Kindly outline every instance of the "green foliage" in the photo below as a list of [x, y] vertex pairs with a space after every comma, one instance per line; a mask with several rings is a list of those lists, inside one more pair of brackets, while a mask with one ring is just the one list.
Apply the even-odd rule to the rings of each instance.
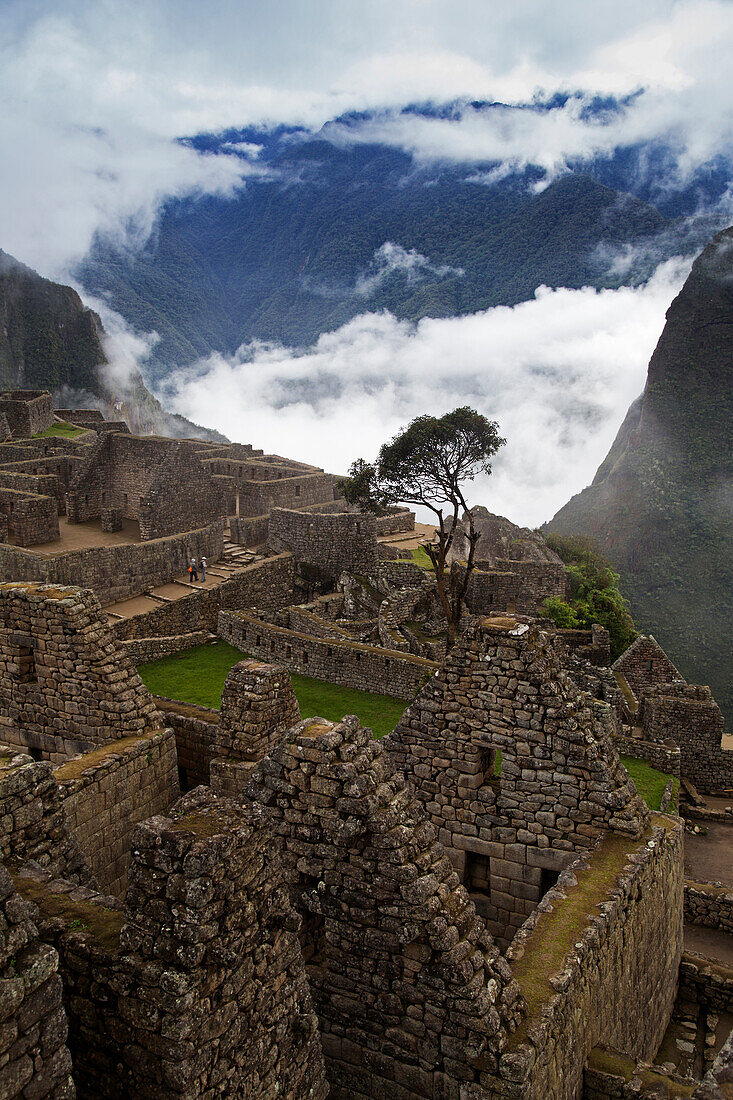
[[[420, 504], [435, 513], [437, 524], [434, 540], [425, 543], [422, 548], [435, 574], [438, 596], [448, 625], [447, 642], [449, 649], [456, 639], [474, 561], [475, 547], [479, 537], [472, 514], [464, 496], [462, 484], [475, 478], [478, 473], [491, 474], [491, 458], [506, 441], [499, 435], [498, 424], [468, 406], [462, 406], [440, 417], [425, 415], [417, 417], [388, 443], [382, 444], [376, 464], [359, 459], [351, 465], [350, 477], [340, 483], [346, 499], [367, 511], [378, 512], [397, 503]], [[466, 535], [469, 547], [465, 569], [459, 572], [449, 568], [449, 554], [462, 512], [467, 515], [469, 529]]]
[[575, 536], [567, 537], [552, 533], [547, 536], [547, 544], [566, 564], [568, 575], [568, 601], [552, 598], [545, 601], [542, 608], [543, 613], [561, 628], [588, 628], [596, 622], [609, 630], [611, 644], [611, 655], [614, 660], [625, 651], [637, 635], [627, 602], [618, 588], [620, 576], [612, 570], [609, 564], [590, 540]]
[[[225, 680], [231, 666], [248, 656], [231, 645], [220, 641], [212, 645], [203, 645], [140, 666], [138, 671], [149, 690], [155, 694], [185, 702], [218, 709]], [[318, 716], [337, 722], [347, 714], [356, 714], [362, 723], [372, 729], [375, 737], [382, 737], [393, 729], [407, 706], [406, 702], [392, 697], [345, 688], [292, 673], [291, 679], [303, 718]]]

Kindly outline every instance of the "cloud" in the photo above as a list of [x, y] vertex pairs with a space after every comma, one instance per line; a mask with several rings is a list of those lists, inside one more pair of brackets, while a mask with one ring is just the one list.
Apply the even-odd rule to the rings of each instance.
[[433, 265], [428, 258], [414, 249], [407, 249], [388, 240], [375, 251], [370, 270], [357, 278], [353, 292], [357, 297], [370, 298], [393, 274], [403, 274], [410, 284], [431, 275], [438, 278], [453, 276], [460, 277], [464, 275], [463, 269], [449, 265]]
[[[537, 164], [551, 179], [572, 160], [610, 152], [616, 145], [663, 141], [675, 152], [670, 185], [677, 185], [715, 154], [730, 155], [733, 148], [733, 85], [728, 76], [733, 43], [733, 5], [723, 0], [651, 0], [643, 5], [626, 0], [569, 0], [547, 5], [521, 0], [500, 10], [482, 0], [322, 0], [315, 5], [289, 0], [274, 6], [231, 0], [207, 6], [192, 0], [105, 0], [6, 0], [0, 7], [0, 145], [4, 167], [0, 182], [0, 246], [54, 278], [61, 276], [87, 249], [96, 232], [110, 233], [134, 246], [145, 240], [166, 197], [203, 193], [228, 194], [264, 170], [253, 150], [242, 148], [207, 157], [177, 140], [182, 137], [229, 127], [299, 125], [314, 131], [343, 112], [378, 111], [376, 120], [329, 131], [335, 141], [382, 140], [425, 160], [494, 161], [505, 169]], [[624, 109], [600, 120], [587, 113], [588, 98], [597, 93], [624, 96], [643, 89]], [[399, 111], [408, 102], [444, 103], [459, 100], [466, 105], [454, 118], [422, 118]], [[559, 91], [578, 92], [551, 111], [511, 110]], [[489, 111], [470, 106], [476, 100], [509, 104]]]
[[413, 417], [424, 412], [440, 414], [466, 402], [498, 421], [508, 443], [496, 460], [491, 480], [475, 484], [471, 499], [524, 524], [540, 524], [592, 479], [630, 404], [643, 388], [647, 363], [664, 323], [664, 313], [687, 273], [687, 263], [676, 260], [663, 264], [643, 287], [599, 291], [538, 288], [534, 300], [458, 318], [401, 322], [388, 313], [364, 313], [336, 331], [324, 335], [307, 351], [256, 342], [244, 345], [233, 358], [216, 354], [170, 379], [159, 395], [170, 409], [220, 430], [233, 439], [294, 456], [342, 473], [356, 457], [373, 457], [381, 445]]

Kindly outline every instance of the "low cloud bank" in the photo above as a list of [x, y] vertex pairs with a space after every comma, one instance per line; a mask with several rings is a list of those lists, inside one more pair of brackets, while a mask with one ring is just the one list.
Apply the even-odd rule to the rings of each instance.
[[608, 449], [628, 407], [643, 388], [648, 360], [663, 328], [665, 311], [684, 280], [690, 262], [676, 259], [660, 265], [650, 280], [640, 287], [600, 291], [538, 288], [534, 300], [461, 317], [404, 323], [387, 313], [364, 313], [304, 351], [255, 341], [242, 346], [233, 358], [216, 354], [171, 377], [158, 394], [166, 407], [237, 440], [344, 472], [356, 457], [374, 457], [380, 445], [415, 416], [427, 412], [438, 415], [466, 403], [498, 421], [508, 443], [497, 457], [492, 478], [475, 483], [470, 499], [523, 524], [534, 526], [549, 518], [568, 498], [588, 484]]

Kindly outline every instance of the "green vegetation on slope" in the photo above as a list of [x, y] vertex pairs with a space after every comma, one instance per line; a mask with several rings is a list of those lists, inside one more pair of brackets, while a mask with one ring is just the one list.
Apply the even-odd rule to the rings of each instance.
[[[147, 688], [155, 694], [185, 702], [218, 709], [220, 705], [223, 686], [229, 669], [248, 655], [226, 643], [220, 641], [214, 644], [196, 647], [168, 657], [139, 666], [139, 672]], [[349, 689], [291, 673], [291, 678], [303, 718], [318, 716], [337, 722], [347, 714], [356, 714], [364, 725], [371, 728], [376, 737], [382, 737], [393, 729], [407, 706], [407, 702], [392, 697]]]
[[550, 533], [546, 539], [547, 545], [560, 557], [567, 567], [569, 592], [567, 602], [555, 596], [545, 601], [542, 610], [560, 628], [588, 628], [595, 622], [607, 628], [610, 635], [612, 660], [618, 658], [637, 636], [627, 603], [618, 588], [620, 578], [590, 540], [577, 537], [564, 537]]
[[[661, 804], [662, 796], [671, 776], [655, 769], [645, 762], [623, 754], [620, 758], [634, 782], [638, 792], [652, 811], [659, 811]], [[675, 780], [672, 799], [669, 809], [673, 810], [676, 806], [677, 794], [679, 783]]]

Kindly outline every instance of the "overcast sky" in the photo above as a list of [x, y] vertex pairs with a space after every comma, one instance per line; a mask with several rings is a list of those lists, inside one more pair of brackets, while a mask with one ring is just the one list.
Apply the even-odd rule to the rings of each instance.
[[[663, 140], [677, 152], [673, 185], [711, 157], [733, 153], [733, 3], [728, 0], [515, 0], [507, 5], [487, 0], [293, 0], [206, 3], [199, 0], [0, 0], [0, 247], [52, 278], [64, 278], [98, 232], [111, 233], [133, 249], [148, 237], [162, 202], [169, 196], [210, 192], [229, 193], [262, 171], [255, 158], [199, 155], [175, 139], [228, 126], [297, 124], [316, 129], [345, 111], [368, 109], [378, 114], [342, 139], [386, 141], [427, 160], [498, 160], [510, 166], [539, 165], [549, 180], [564, 170], [567, 160], [631, 143]], [[552, 370], [558, 378], [576, 379], [575, 347], [584, 346], [586, 378], [603, 379], [577, 421], [594, 437], [591, 449], [574, 453], [575, 481], [560, 478], [553, 499], [587, 484], [624, 410], [627, 397], [642, 390], [645, 363], [680, 278], [680, 268], [660, 272], [653, 285], [619, 297], [544, 295], [507, 327], [507, 362], [531, 364], [536, 379], [546, 366], [539, 325], [565, 333], [554, 348]], [[383, 366], [378, 402], [369, 406], [364, 385], [352, 386], [347, 401], [328, 412], [341, 448], [328, 456], [342, 467], [352, 456], [359, 407], [372, 409], [375, 427], [422, 412], [426, 391], [404, 380], [396, 385], [388, 350], [403, 362], [408, 348], [428, 358], [440, 408], [492, 394], [439, 362], [460, 330], [426, 324], [416, 331], [367, 317], [335, 335], [341, 367], [348, 352], [352, 379], [366, 376], [352, 357], [365, 354], [364, 331]], [[479, 99], [514, 104], [563, 90], [577, 93], [564, 108], [547, 113], [465, 111], [459, 119], [419, 119], [397, 113], [405, 103]], [[516, 507], [529, 519], [545, 518], [537, 492], [527, 484], [526, 468], [539, 461], [532, 439], [544, 430], [554, 457], [542, 478], [568, 464], [558, 425], [536, 415], [522, 436], [523, 460], [508, 476], [524, 479], [514, 487]], [[250, 348], [233, 361], [210, 363], [208, 383], [194, 370], [198, 390], [214, 396], [197, 416], [241, 439], [253, 435], [247, 420], [239, 430], [214, 389], [216, 378], [240, 379]], [[636, 94], [624, 112], [600, 123], [583, 116], [582, 105], [593, 94]], [[323, 405], [300, 406], [298, 445], [306, 446], [313, 422], [322, 424]], [[460, 327], [475, 342], [492, 336], [504, 315], [490, 311], [477, 328]], [[284, 415], [262, 395], [262, 415], [276, 435]], [[280, 369], [302, 370], [307, 361], [282, 348]], [[626, 359], [623, 386], [613, 391], [613, 357]], [[189, 378], [180, 380], [179, 407], [190, 405]], [[123, 351], [148, 346], [147, 334], [136, 334]], [[606, 333], [606, 351], [590, 336], [593, 323]], [[537, 343], [530, 349], [525, 336], [537, 331]], [[652, 328], [642, 340], [637, 320]]]

